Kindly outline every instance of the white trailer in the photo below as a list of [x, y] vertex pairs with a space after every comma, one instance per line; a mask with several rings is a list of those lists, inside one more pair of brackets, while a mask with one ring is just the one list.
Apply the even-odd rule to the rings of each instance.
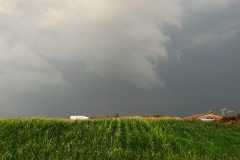
[[85, 116], [80, 116], [72, 115], [74, 116], [70, 116], [70, 120], [88, 120], [90, 118]]

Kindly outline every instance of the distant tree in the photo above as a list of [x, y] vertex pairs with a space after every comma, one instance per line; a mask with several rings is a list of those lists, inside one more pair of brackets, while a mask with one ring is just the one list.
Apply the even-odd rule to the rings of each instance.
[[240, 113], [237, 113], [236, 117], [238, 117], [236, 118], [240, 120]]
[[223, 116], [222, 120], [220, 121], [224, 123], [229, 122], [236, 123], [237, 122], [237, 118], [234, 116]]
[[157, 117], [155, 118], [160, 117], [161, 117], [161, 115], [153, 115], [153, 117]]

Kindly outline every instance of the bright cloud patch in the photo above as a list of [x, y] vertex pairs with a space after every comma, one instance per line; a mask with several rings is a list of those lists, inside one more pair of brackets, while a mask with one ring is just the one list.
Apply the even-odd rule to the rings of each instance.
[[0, 38], [0, 46], [1, 50], [0, 55], [0, 88], [3, 93], [10, 92], [34, 91], [44, 90], [45, 91], [51, 88], [61, 88], [65, 90], [69, 88], [71, 85], [65, 82], [60, 72], [56, 70], [47, 62], [39, 56], [30, 48], [24, 44], [19, 43], [11, 45], [6, 43]]
[[229, 1], [223, 0], [214, 0], [212, 3], [208, 1], [194, 2], [186, 0], [151, 0], [147, 1], [143, 0], [123, 0], [119, 1], [105, 0], [98, 1], [90, 0], [57, 0], [59, 1], [38, 0], [34, 1], [30, 0], [0, 0], [0, 46], [1, 66], [5, 71], [0, 73], [2, 78], [1, 85], [9, 84], [9, 79], [15, 79], [12, 77], [18, 77], [18, 82], [14, 83], [15, 85], [30, 84], [39, 84], [46, 83], [50, 85], [56, 84], [65, 85], [66, 83], [60, 72], [49, 63], [48, 58], [64, 61], [72, 61], [84, 64], [85, 71], [102, 76], [111, 75], [121, 79], [130, 81], [138, 87], [149, 88], [166, 85], [155, 69], [160, 60], [168, 58], [168, 53], [165, 48], [165, 44], [169, 42], [170, 38], [162, 32], [162, 27], [168, 25], [181, 27], [182, 19], [184, 14], [182, 4], [186, 5], [187, 9], [192, 8], [200, 9], [206, 6], [211, 7], [227, 7], [233, 0]]
[[[182, 7], [175, 0], [163, 1], [158, 1], [154, 0], [148, 1], [137, 1], [133, 0], [127, 1], [112, 1], [110, 0], [96, 1], [91, 0], [87, 1], [82, 0], [78, 1], [61, 0], [56, 3], [49, 1], [16, 1], [14, 2], [4, 1], [5, 7], [1, 10], [3, 14], [3, 23], [8, 24], [4, 27], [10, 30], [11, 34], [8, 41], [15, 44], [22, 43], [28, 46], [32, 56], [40, 58], [38, 55], [42, 56], [46, 59], [51, 58], [84, 63], [86, 71], [102, 76], [111, 75], [121, 79], [128, 80], [138, 87], [147, 88], [151, 88], [157, 86], [164, 86], [165, 82], [159, 76], [155, 71], [156, 66], [160, 59], [164, 59], [169, 56], [164, 46], [170, 38], [162, 33], [161, 28], [164, 25], [170, 25], [181, 26]], [[2, 52], [1, 54], [7, 54]]]
[[50, 7], [46, 9], [39, 24], [40, 29], [46, 33], [46, 36], [41, 36], [38, 42], [41, 47], [46, 49], [40, 53], [46, 57], [57, 57], [67, 60], [78, 61], [85, 64], [86, 71], [97, 74], [101, 76], [110, 75], [133, 82], [137, 87], [150, 88], [157, 86], [164, 86], [165, 82], [159, 77], [154, 70], [159, 59], [163, 59], [167, 58], [168, 54], [163, 45], [169, 41], [169, 37], [163, 34], [160, 27], [166, 24], [180, 26], [181, 22], [182, 9], [175, 0], [165, 1], [125, 1], [110, 1], [112, 0], [96, 1], [90, 0], [88, 1], [74, 1], [63, 6], [59, 7]]

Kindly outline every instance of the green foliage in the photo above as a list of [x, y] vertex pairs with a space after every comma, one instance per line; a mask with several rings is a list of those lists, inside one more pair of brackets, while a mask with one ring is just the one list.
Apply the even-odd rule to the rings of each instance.
[[85, 159], [173, 159], [240, 159], [240, 125], [229, 125], [218, 123], [205, 123], [196, 121], [180, 120], [139, 119], [129, 119], [94, 120], [82, 121], [78, 121], [46, 119], [30, 119], [0, 120], [0, 159]]
[[240, 120], [240, 113], [237, 113], [236, 118]]

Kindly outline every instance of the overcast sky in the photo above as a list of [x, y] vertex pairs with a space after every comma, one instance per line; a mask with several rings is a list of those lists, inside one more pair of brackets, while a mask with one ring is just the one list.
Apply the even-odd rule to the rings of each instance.
[[0, 0], [0, 117], [68, 117], [72, 115], [98, 116], [113, 115], [151, 115], [155, 114], [172, 116], [176, 115], [182, 117], [196, 113], [206, 112], [210, 110], [220, 113], [220, 109], [225, 107], [240, 113], [240, 0], [234, 0], [102, 0]]

